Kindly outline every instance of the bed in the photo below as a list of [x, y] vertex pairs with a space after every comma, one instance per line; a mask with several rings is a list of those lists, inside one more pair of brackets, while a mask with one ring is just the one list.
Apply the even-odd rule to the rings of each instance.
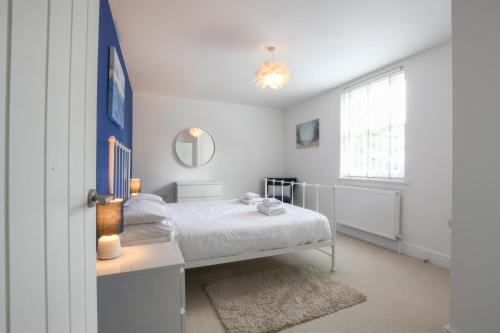
[[175, 239], [178, 243], [183, 253], [187, 268], [203, 266], [225, 262], [234, 261], [235, 257], [249, 258], [268, 251], [297, 247], [324, 242], [328, 246], [332, 236], [328, 219], [320, 213], [288, 204], [284, 204], [287, 210], [286, 214], [275, 216], [267, 216], [259, 213], [254, 205], [244, 205], [236, 199], [222, 200], [167, 204], [167, 209], [171, 215]]
[[[335, 257], [335, 223], [319, 212], [319, 199], [320, 191], [325, 189], [333, 194], [333, 188], [317, 184], [297, 183], [293, 181], [275, 180], [264, 178], [265, 185], [271, 180], [278, 185], [285, 186], [289, 185], [300, 187], [302, 195], [302, 207], [296, 206], [292, 195], [290, 204], [283, 203], [287, 211], [285, 215], [267, 216], [258, 212], [255, 205], [244, 205], [236, 199], [177, 203], [164, 204], [169, 216], [167, 221], [146, 226], [126, 226], [121, 238], [124, 246], [172, 240], [165, 235], [166, 226], [173, 228], [173, 237], [178, 243], [186, 261], [186, 268], [192, 268], [265, 257], [309, 249], [319, 249], [323, 247], [331, 247], [332, 253], [323, 252], [331, 257], [331, 271], [334, 271]], [[130, 172], [126, 163], [109, 162], [114, 171], [110, 173], [110, 191], [126, 200], [130, 194], [126, 185], [118, 188], [125, 188], [116, 192], [116, 184], [127, 184], [130, 177]], [[312, 210], [305, 208], [307, 188], [312, 189], [316, 199], [316, 209]], [[121, 161], [125, 159], [111, 155], [118, 150], [110, 147], [110, 157], [115, 161]], [[264, 197], [268, 196], [266, 185]], [[109, 141], [117, 144], [117, 140]]]

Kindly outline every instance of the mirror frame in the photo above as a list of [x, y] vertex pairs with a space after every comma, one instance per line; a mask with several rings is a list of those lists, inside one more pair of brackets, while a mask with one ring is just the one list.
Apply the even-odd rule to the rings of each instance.
[[[191, 127], [184, 128], [178, 131], [173, 141], [172, 149], [174, 154], [175, 158], [180, 165], [187, 168], [194, 169], [200, 168], [207, 165], [208, 164], [213, 160], [216, 153], [216, 145], [215, 140], [211, 133], [203, 128], [204, 127], [194, 126], [189, 126]], [[205, 163], [199, 166], [193, 166], [185, 164], [179, 157], [177, 153], [176, 146], [177, 140], [180, 135], [185, 131], [190, 131], [188, 130], [192, 128], [199, 128], [207, 134], [209, 135], [212, 140], [213, 144], [213, 153], [210, 159]]]

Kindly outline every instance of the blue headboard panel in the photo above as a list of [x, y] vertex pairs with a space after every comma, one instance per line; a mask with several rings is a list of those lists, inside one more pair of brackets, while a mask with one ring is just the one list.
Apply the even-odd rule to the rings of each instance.
[[[132, 107], [133, 95], [124, 59], [122, 53], [108, 0], [100, 0], [99, 34], [98, 56], [97, 109], [97, 140], [96, 181], [97, 191], [102, 194], [109, 193], [108, 184], [108, 137], [112, 135], [123, 144], [130, 149], [132, 149], [132, 125], [133, 120], [132, 113]], [[110, 47], [115, 47], [119, 56], [125, 75], [125, 109], [124, 128], [121, 129], [111, 121], [107, 114], [108, 96], [108, 72]]]

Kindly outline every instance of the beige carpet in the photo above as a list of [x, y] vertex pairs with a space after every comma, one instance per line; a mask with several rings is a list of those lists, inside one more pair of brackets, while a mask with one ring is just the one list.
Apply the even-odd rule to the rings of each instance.
[[[440, 333], [449, 320], [449, 272], [430, 263], [426, 264], [419, 260], [401, 255], [353, 238], [338, 233], [337, 238], [337, 270], [333, 275], [334, 279], [341, 281], [367, 295], [367, 302], [284, 329], [284, 333]], [[225, 330], [204, 289], [205, 285], [223, 279], [255, 273], [283, 267], [302, 267], [306, 265], [312, 265], [321, 271], [328, 272], [330, 268], [330, 257], [316, 250], [310, 250], [292, 254], [200, 268], [190, 269], [186, 271], [187, 333], [225, 333]]]
[[228, 333], [261, 333], [276, 332], [282, 329], [344, 309], [365, 301], [366, 296], [340, 282], [333, 279], [332, 274], [304, 268], [293, 268], [289, 267], [264, 271], [221, 280], [206, 285], [205, 290], [225, 328]]

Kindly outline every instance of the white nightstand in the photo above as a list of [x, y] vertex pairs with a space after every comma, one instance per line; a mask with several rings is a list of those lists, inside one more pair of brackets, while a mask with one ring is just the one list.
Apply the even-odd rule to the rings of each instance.
[[185, 329], [185, 306], [184, 267], [185, 263], [181, 252], [176, 242], [159, 243], [122, 248], [122, 255], [116, 259], [103, 261], [98, 260], [96, 264], [97, 276], [98, 318], [99, 333], [150, 333], [183, 333]]

